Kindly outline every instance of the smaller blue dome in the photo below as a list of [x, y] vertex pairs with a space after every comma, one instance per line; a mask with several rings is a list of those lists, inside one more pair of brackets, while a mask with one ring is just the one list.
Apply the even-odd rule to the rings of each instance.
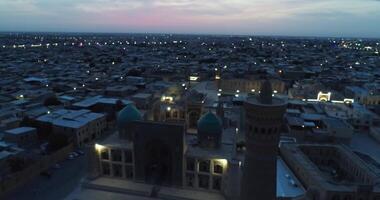
[[207, 112], [209, 113], [204, 114], [199, 120], [197, 125], [198, 133], [204, 133], [217, 134], [221, 133], [222, 127], [221, 121], [219, 119], [216, 115], [211, 112]]
[[121, 128], [125, 126], [127, 124], [134, 121], [142, 120], [142, 116], [138, 109], [132, 104], [130, 104], [126, 106], [120, 111], [119, 112], [117, 118], [117, 124], [119, 128]]

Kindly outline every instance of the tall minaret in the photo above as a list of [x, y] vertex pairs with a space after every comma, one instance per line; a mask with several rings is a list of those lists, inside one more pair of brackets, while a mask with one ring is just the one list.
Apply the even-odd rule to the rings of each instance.
[[259, 97], [248, 97], [244, 104], [245, 114], [245, 132], [246, 148], [241, 187], [241, 200], [276, 200], [276, 165], [278, 150], [279, 134], [287, 104], [285, 101], [278, 98], [272, 97], [272, 90], [271, 83], [267, 80], [262, 82]]

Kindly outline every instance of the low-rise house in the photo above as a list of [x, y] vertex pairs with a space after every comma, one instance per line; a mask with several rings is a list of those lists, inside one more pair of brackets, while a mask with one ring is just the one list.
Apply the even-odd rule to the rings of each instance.
[[56, 134], [64, 134], [68, 136], [74, 143], [76, 145], [80, 147], [85, 143], [93, 140], [103, 134], [106, 128], [106, 118], [104, 114], [92, 112], [89, 110], [82, 109], [80, 110], [73, 110], [61, 109], [56, 111], [55, 111], [37, 118], [37, 122], [38, 122], [44, 126], [51, 127], [52, 132]]

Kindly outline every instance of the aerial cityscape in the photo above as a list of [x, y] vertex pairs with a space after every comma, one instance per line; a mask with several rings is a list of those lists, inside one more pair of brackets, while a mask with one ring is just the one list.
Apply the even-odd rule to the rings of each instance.
[[[270, 0], [266, 2], [240, 0], [234, 3], [221, 0], [214, 3], [182, 0], [123, 1], [91, 0], [46, 2], [42, 0], [0, 1], [0, 20], [0, 200], [122, 200], [380, 200], [380, 30], [378, 26], [380, 1], [347, 1], [345, 15], [337, 11], [338, 0], [326, 1], [315, 3], [298, 0]], [[331, 17], [328, 27], [323, 23], [315, 23], [313, 30], [305, 23], [326, 18], [314, 12], [321, 8], [327, 8], [319, 14]], [[292, 16], [304, 15], [304, 11], [311, 14], [295, 28]], [[246, 24], [254, 28], [243, 28], [244, 20], [258, 19]], [[356, 30], [346, 28], [361, 20]], [[229, 8], [238, 12], [221, 14]], [[264, 12], [271, 7], [276, 14]], [[59, 18], [58, 26], [50, 21]], [[240, 21], [229, 28], [228, 23]], [[93, 22], [85, 20], [94, 16]], [[252, 15], [247, 11], [259, 11]], [[349, 10], [356, 5], [357, 11]], [[1, 6], [7, 6], [13, 13]], [[119, 17], [126, 20], [112, 20]], [[131, 20], [141, 17], [141, 21]], [[284, 28], [287, 23], [291, 29]]]

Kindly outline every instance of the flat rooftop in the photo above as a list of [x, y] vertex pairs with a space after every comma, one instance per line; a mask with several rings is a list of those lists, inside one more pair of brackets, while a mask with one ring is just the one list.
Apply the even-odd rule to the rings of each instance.
[[[88, 98], [87, 98], [83, 100], [73, 104], [73, 106], [81, 107], [86, 108], [90, 107], [98, 103], [109, 104], [116, 104], [117, 101], [121, 99], [115, 98], [106, 98], [99, 95], [100, 96], [96, 96]], [[120, 100], [124, 103], [123, 104], [127, 105], [133, 103], [132, 101], [127, 100], [123, 99], [125, 100]]]
[[20, 128], [9, 129], [11, 130], [6, 130], [5, 133], [17, 135], [20, 134], [28, 133], [32, 131], [36, 131], [36, 128], [30, 127], [18, 127]]
[[301, 196], [305, 194], [305, 190], [300, 182], [293, 173], [287, 166], [285, 162], [279, 157], [278, 156], [277, 163], [277, 197], [297, 197]]
[[262, 106], [269, 106], [267, 107], [274, 106], [282, 105], [286, 104], [286, 101], [282, 99], [276, 97], [272, 97], [272, 103], [270, 104], [265, 104], [261, 102], [258, 100], [258, 96], [250, 96], [246, 98], [246, 102], [253, 104], [256, 104]]
[[91, 112], [92, 111], [84, 109], [78, 110], [73, 110], [61, 109], [48, 114], [44, 115], [37, 118], [38, 122], [39, 121], [51, 123], [54, 125], [59, 126], [73, 128], [79, 128], [94, 120], [104, 117], [104, 114]]

